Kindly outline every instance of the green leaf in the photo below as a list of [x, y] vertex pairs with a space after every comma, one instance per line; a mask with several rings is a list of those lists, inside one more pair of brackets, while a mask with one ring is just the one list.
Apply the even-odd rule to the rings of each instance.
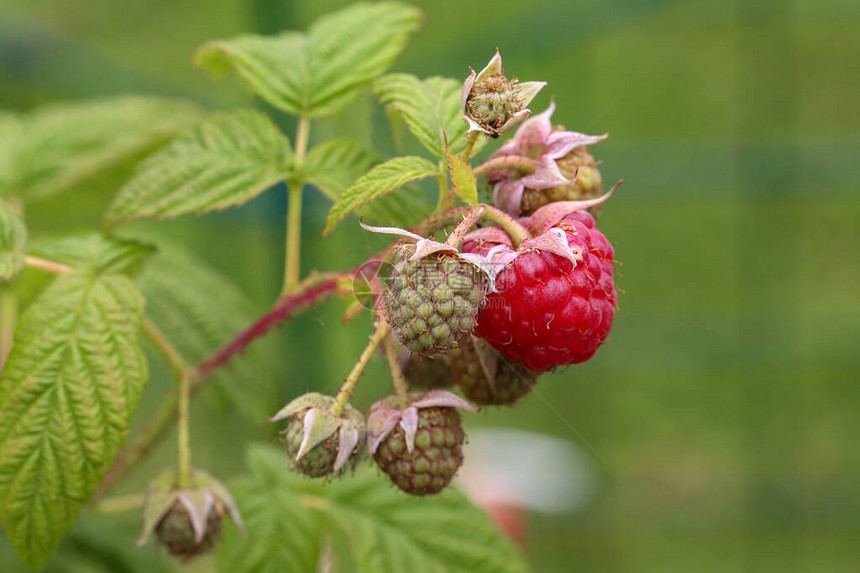
[[439, 171], [438, 166], [422, 158], [407, 156], [392, 159], [375, 167], [359, 179], [338, 197], [337, 201], [332, 207], [328, 215], [323, 235], [327, 234], [341, 221], [352, 212], [358, 208], [402, 186], [407, 182], [437, 175]]
[[[259, 314], [247, 296], [228, 278], [210, 268], [183, 250], [159, 239], [159, 251], [136, 280], [136, 284], [147, 300], [147, 316], [174, 345], [183, 357], [193, 364], [199, 364], [239, 332], [248, 327]], [[274, 386], [271, 367], [276, 358], [271, 340], [261, 340], [248, 348], [245, 352], [211, 374], [214, 384], [208, 387], [227, 399], [250, 421], [261, 425], [277, 408], [278, 394]]]
[[447, 157], [453, 189], [454, 192], [466, 203], [473, 206], [477, 204], [478, 198], [476, 180], [471, 165], [456, 155], [455, 156], [450, 149], [447, 152]]
[[123, 240], [95, 233], [78, 237], [67, 237], [50, 240], [43, 240], [33, 245], [31, 250], [34, 255], [82, 270], [97, 274], [120, 273], [133, 276], [140, 272], [144, 264], [156, 251], [153, 245], [131, 240]]
[[125, 441], [131, 419], [147, 379], [146, 362], [138, 340], [143, 313], [143, 301], [128, 278], [121, 275], [94, 276], [70, 272], [58, 278], [24, 314], [16, 330], [13, 347], [0, 382], [0, 519], [23, 561], [35, 569], [43, 564], [87, 503]]
[[[307, 173], [308, 181], [319, 189], [326, 197], [336, 202], [343, 193], [360, 177], [366, 173], [380, 161], [381, 155], [355, 142], [341, 139], [327, 141], [313, 148], [306, 157]], [[357, 208], [357, 212], [371, 222], [407, 226], [417, 223], [430, 208], [419, 189], [410, 189], [408, 193], [387, 195], [377, 200]]]
[[264, 115], [252, 110], [238, 110], [226, 113], [216, 113], [201, 124], [178, 138], [139, 166], [134, 177], [123, 186], [106, 214], [106, 220], [110, 225], [142, 217], [165, 218], [191, 213], [203, 213], [243, 204], [290, 175], [293, 164], [293, 154], [287, 139]]
[[270, 37], [247, 35], [228, 40], [211, 42], [202, 46], [195, 55], [195, 64], [208, 71], [215, 77], [221, 77], [234, 70], [252, 90], [274, 106], [295, 115], [317, 117], [335, 113], [354, 99], [358, 92], [391, 66], [404, 47], [408, 36], [419, 26], [420, 12], [413, 7], [391, 2], [374, 4], [359, 3], [324, 17], [311, 26], [306, 34], [290, 32]]
[[0, 280], [8, 280], [17, 274], [24, 267], [24, 256], [23, 251], [27, 238], [27, 231], [23, 222], [10, 208], [5, 202], [0, 201]]
[[[409, 74], [391, 74], [378, 79], [374, 83], [374, 91], [387, 109], [402, 115], [409, 129], [413, 133], [420, 143], [438, 158], [445, 159], [445, 134], [448, 139], [452, 151], [457, 154], [464, 150], [467, 142], [465, 135], [469, 125], [463, 120], [461, 106], [462, 82], [442, 77], [433, 77], [423, 80]], [[483, 144], [484, 137], [475, 144]]]
[[76, 103], [53, 104], [37, 109], [24, 118], [19, 139], [13, 152], [14, 180], [7, 184], [7, 193], [30, 199], [39, 198], [68, 190], [76, 184], [120, 162], [127, 157], [161, 144], [177, 132], [196, 122], [201, 114], [198, 108], [186, 102], [144, 97], [121, 97]]
[[246, 523], [248, 536], [240, 536], [229, 530], [219, 551], [219, 564], [222, 570], [238, 573], [256, 573], [288, 571], [315, 571], [319, 546], [328, 547], [334, 571], [349, 571], [355, 573], [468, 573], [522, 573], [528, 569], [518, 551], [495, 527], [486, 515], [476, 508], [460, 493], [452, 489], [432, 498], [420, 499], [409, 496], [392, 487], [386, 479], [375, 472], [359, 472], [355, 477], [328, 484], [307, 481], [293, 473], [282, 450], [255, 444], [249, 450], [251, 477], [231, 487]]

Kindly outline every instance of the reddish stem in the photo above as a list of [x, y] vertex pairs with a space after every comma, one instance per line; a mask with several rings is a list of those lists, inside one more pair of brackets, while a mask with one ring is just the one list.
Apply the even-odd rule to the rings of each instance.
[[[392, 248], [388, 247], [351, 271], [280, 299], [275, 306], [210, 357], [197, 368], [197, 375], [202, 378], [226, 363], [235, 355], [241, 352], [253, 341], [269, 332], [272, 328], [289, 319], [298, 311], [315, 304], [337, 290], [339, 278], [352, 276], [359, 272], [366, 276], [373, 276], [380, 263], [390, 255]], [[465, 206], [452, 208], [433, 215], [412, 229], [412, 232], [423, 236], [458, 223], [472, 212], [473, 208]]]
[[299, 310], [306, 306], [312, 306], [324, 297], [333, 293], [338, 288], [338, 279], [331, 279], [291, 296], [286, 296], [278, 301], [272, 309], [262, 316], [248, 328], [240, 333], [232, 340], [199, 366], [197, 372], [201, 378], [206, 376], [213, 370], [225, 364], [235, 355], [243, 351], [251, 342], [267, 333], [275, 326], [289, 319]]

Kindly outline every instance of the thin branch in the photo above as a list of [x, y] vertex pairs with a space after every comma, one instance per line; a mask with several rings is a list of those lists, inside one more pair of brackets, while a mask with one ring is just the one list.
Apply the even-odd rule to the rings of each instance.
[[513, 155], [507, 155], [488, 160], [474, 168], [474, 175], [477, 177], [484, 175], [494, 170], [503, 169], [514, 169], [524, 174], [533, 173], [538, 165], [538, 161], [530, 158]]
[[65, 273], [71, 271], [72, 267], [64, 264], [48, 260], [33, 256], [25, 256], [25, 264], [29, 267], [57, 274]]
[[381, 319], [377, 324], [376, 328], [369, 342], [338, 392], [330, 410], [331, 415], [335, 417], [339, 417], [349, 400], [355, 387], [359, 381], [360, 377], [371, 358], [375, 350], [380, 343], [387, 335], [389, 331], [388, 325]]

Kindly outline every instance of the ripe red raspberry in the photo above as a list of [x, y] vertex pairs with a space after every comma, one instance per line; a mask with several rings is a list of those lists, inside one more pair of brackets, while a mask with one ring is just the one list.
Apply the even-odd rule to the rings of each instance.
[[[521, 363], [530, 370], [544, 372], [556, 366], [583, 362], [592, 357], [598, 347], [605, 341], [611, 330], [617, 299], [613, 276], [614, 250], [606, 238], [595, 226], [593, 216], [579, 210], [566, 216], [553, 226], [564, 231], [568, 244], [575, 251], [580, 249], [583, 255], [574, 268], [573, 262], [553, 253], [539, 250], [522, 250], [514, 261], [502, 270], [496, 278], [496, 292], [488, 295], [486, 304], [479, 314], [475, 334], [484, 339], [508, 358]], [[463, 251], [485, 253], [493, 244], [471, 241], [464, 244]]]

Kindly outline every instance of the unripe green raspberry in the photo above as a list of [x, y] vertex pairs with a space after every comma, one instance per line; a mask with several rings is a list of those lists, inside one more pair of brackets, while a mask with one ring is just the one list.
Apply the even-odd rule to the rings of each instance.
[[447, 355], [440, 355], [432, 357], [425, 357], [410, 352], [403, 365], [403, 373], [410, 387], [417, 390], [429, 390], [446, 388], [454, 384], [451, 369]]
[[422, 496], [439, 493], [449, 484], [463, 461], [462, 447], [465, 437], [458, 408], [475, 411], [473, 407], [457, 396], [444, 390], [437, 390], [410, 396], [408, 406], [402, 407], [394, 396], [375, 403], [368, 418], [368, 448], [376, 463], [398, 488], [409, 494]]
[[438, 493], [448, 485], [463, 461], [462, 448], [465, 437], [461, 424], [461, 418], [456, 409], [448, 407], [421, 408], [418, 412], [418, 424], [412, 451], [408, 449], [406, 436], [403, 429], [398, 426], [382, 441], [374, 455], [374, 459], [379, 466], [401, 490], [413, 495], [425, 495]]
[[529, 370], [521, 364], [509, 360], [493, 349], [483, 340], [471, 338], [463, 341], [460, 348], [451, 352], [449, 358], [453, 378], [467, 399], [479, 405], [512, 405], [531, 391], [537, 381], [539, 374]]
[[[570, 183], [560, 186], [540, 190], [525, 188], [522, 198], [522, 215], [529, 215], [541, 207], [550, 203], [560, 201], [576, 201], [596, 198], [603, 194], [602, 176], [592, 155], [585, 146], [573, 149], [565, 156], [555, 161], [563, 177], [570, 179]], [[599, 215], [602, 205], [598, 205], [587, 209], [595, 217]]]
[[484, 299], [487, 286], [485, 275], [475, 266], [450, 253], [436, 253], [414, 260], [409, 259], [416, 251], [415, 244], [405, 244], [396, 248], [389, 286], [383, 298], [387, 318], [400, 343], [415, 353], [430, 355], [445, 352], [457, 346], [461, 338], [472, 331], [475, 325], [477, 313]]
[[223, 503], [216, 498], [206, 520], [204, 535], [198, 540], [189, 512], [183, 504], [179, 501], [174, 502], [173, 506], [164, 516], [155, 528], [155, 536], [158, 542], [167, 549], [170, 554], [186, 561], [213, 549], [220, 538], [225, 510]]
[[229, 515], [240, 530], [245, 531], [238, 510], [228, 490], [214, 478], [199, 470], [192, 470], [187, 478], [188, 484], [186, 488], [177, 488], [178, 472], [171, 470], [161, 474], [150, 483], [146, 494], [143, 515], [143, 532], [137, 544], [143, 546], [154, 533], [158, 543], [166, 548], [170, 554], [186, 561], [211, 550], [217, 543], [220, 537], [225, 513]]
[[335, 415], [331, 412], [336, 399], [317, 393], [308, 393], [292, 401], [269, 421], [288, 420], [287, 426], [282, 432], [285, 449], [297, 472], [312, 478], [341, 475], [345, 469], [349, 460], [357, 461], [365, 433], [364, 416], [356, 409], [347, 403], [339, 414]]

